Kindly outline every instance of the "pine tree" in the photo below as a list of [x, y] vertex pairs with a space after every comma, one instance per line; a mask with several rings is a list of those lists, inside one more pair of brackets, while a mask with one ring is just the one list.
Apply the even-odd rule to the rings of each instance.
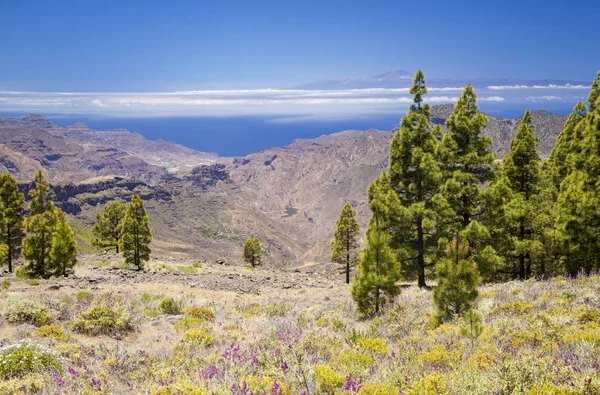
[[600, 186], [600, 71], [592, 85], [588, 105], [589, 110], [584, 117], [575, 127], [574, 132], [576, 136], [580, 136], [581, 145], [579, 151], [571, 153], [569, 164], [571, 168], [570, 174], [562, 181], [554, 209], [556, 233], [562, 252], [562, 262], [567, 272], [575, 276], [580, 270], [588, 274], [600, 268], [600, 196], [599, 192]]
[[589, 107], [590, 111], [593, 111], [599, 108], [600, 104], [598, 100], [599, 97], [600, 99], [600, 70], [599, 70], [596, 77], [593, 81], [590, 90], [590, 94], [588, 95], [588, 99]]
[[442, 194], [454, 211], [456, 217], [452, 220], [455, 222], [454, 231], [466, 228], [473, 219], [478, 219], [480, 212], [480, 201], [481, 185], [489, 181], [495, 156], [490, 150], [491, 138], [483, 135], [483, 129], [488, 121], [487, 117], [478, 111], [477, 96], [472, 86], [468, 85], [464, 90], [447, 122], [448, 131], [443, 137], [439, 150], [439, 156], [445, 176], [445, 182], [441, 188]]
[[49, 187], [40, 169], [37, 173], [34, 179], [36, 187], [30, 191], [30, 196], [34, 199], [30, 200], [29, 209], [30, 216], [25, 219], [24, 224], [27, 235], [23, 240], [23, 244], [22, 253], [25, 258], [30, 261], [27, 267], [27, 274], [31, 277], [49, 277], [48, 269], [51, 265], [51, 260], [50, 255], [55, 227], [57, 222], [57, 210], [48, 196]]
[[388, 233], [385, 229], [378, 214], [374, 214], [369, 224], [366, 247], [362, 252], [358, 270], [352, 288], [352, 295], [357, 304], [358, 309], [361, 314], [367, 316], [378, 313], [384, 304], [400, 294], [400, 287], [396, 284], [400, 277], [400, 266], [392, 250], [389, 246], [389, 238]]
[[441, 322], [449, 320], [455, 316], [459, 316], [471, 309], [473, 303], [476, 299], [478, 295], [477, 287], [480, 280], [476, 265], [469, 251], [469, 246], [461, 241], [461, 237], [457, 234], [454, 240], [449, 247], [447, 257], [440, 259], [436, 265], [436, 271], [437, 285], [434, 289], [433, 294], [433, 298], [438, 310], [437, 319]]
[[361, 251], [358, 272], [355, 277], [351, 292], [361, 314], [366, 316], [378, 313], [385, 302], [392, 299], [400, 293], [400, 288], [395, 284], [401, 277], [400, 265], [393, 251], [390, 247], [390, 235], [396, 232], [398, 213], [401, 205], [397, 194], [391, 187], [391, 181], [388, 173], [384, 172], [368, 187], [368, 204], [373, 214], [366, 233], [366, 248]]
[[256, 267], [257, 265], [261, 265], [262, 261], [262, 246], [258, 238], [247, 239], [244, 243], [243, 248], [243, 253], [242, 255], [243, 259], [253, 267]]
[[119, 253], [119, 243], [121, 236], [122, 223], [125, 215], [126, 205], [118, 201], [113, 201], [105, 206], [103, 212], [96, 214], [96, 222], [92, 230], [94, 237], [92, 241], [93, 245], [99, 248], [115, 248], [116, 253]]
[[548, 159], [543, 166], [546, 176], [551, 179], [556, 194], [557, 194], [561, 183], [574, 168], [582, 147], [581, 134], [576, 132], [577, 126], [585, 117], [587, 108], [585, 104], [580, 101], [575, 105], [573, 110], [567, 119], [564, 128], [560, 133]]
[[56, 276], [67, 276], [77, 262], [77, 253], [75, 235], [73, 231], [67, 222], [63, 213], [60, 210], [57, 214], [57, 222], [52, 240], [50, 254], [51, 273]]
[[151, 251], [149, 245], [152, 239], [152, 235], [147, 214], [141, 198], [136, 194], [134, 194], [128, 207], [125, 214], [122, 225], [122, 234], [120, 242], [123, 253], [126, 263], [135, 265], [138, 270], [142, 270], [145, 262], [149, 260]]
[[53, 208], [53, 204], [49, 197], [49, 184], [45, 179], [41, 170], [38, 170], [34, 178], [35, 188], [29, 191], [29, 194], [32, 199], [29, 204], [29, 215], [32, 216], [43, 213], [49, 211]]
[[24, 235], [22, 210], [23, 211], [24, 196], [18, 189], [16, 181], [12, 175], [8, 172], [0, 175], [0, 201], [3, 207], [4, 221], [3, 231], [0, 237], [0, 243], [6, 245], [6, 253], [5, 258], [9, 272], [13, 272], [13, 262], [21, 256], [22, 240]]
[[396, 225], [396, 230], [391, 236], [392, 246], [398, 250], [405, 270], [416, 272], [419, 286], [425, 287], [425, 267], [431, 265], [430, 256], [437, 245], [437, 234], [434, 230], [435, 214], [433, 197], [438, 191], [441, 178], [441, 173], [436, 158], [436, 152], [442, 128], [432, 126], [430, 120], [430, 105], [422, 105], [423, 97], [427, 92], [424, 74], [419, 70], [415, 75], [410, 93], [414, 95], [413, 102], [407, 114], [402, 118], [400, 130], [396, 131], [391, 142], [389, 165], [389, 176], [391, 187], [396, 193], [402, 206]]
[[359, 246], [358, 241], [360, 226], [356, 220], [356, 213], [348, 201], [344, 206], [336, 223], [336, 228], [334, 234], [334, 239], [331, 243], [330, 247], [332, 252], [331, 261], [345, 265], [346, 279], [346, 283], [350, 284], [350, 268], [355, 265], [358, 258], [357, 250]]
[[540, 191], [541, 185], [541, 172], [539, 155], [536, 149], [539, 139], [535, 136], [531, 113], [526, 111], [522, 119], [516, 135], [512, 140], [509, 153], [504, 157], [503, 169], [512, 191], [511, 199], [506, 208], [506, 214], [511, 225], [508, 230], [515, 240], [513, 254], [518, 260], [518, 267], [516, 271], [519, 279], [526, 279], [531, 276], [532, 268], [532, 256], [538, 255], [541, 250], [542, 246], [537, 236], [538, 232], [535, 228], [536, 216], [540, 213], [536, 198]]

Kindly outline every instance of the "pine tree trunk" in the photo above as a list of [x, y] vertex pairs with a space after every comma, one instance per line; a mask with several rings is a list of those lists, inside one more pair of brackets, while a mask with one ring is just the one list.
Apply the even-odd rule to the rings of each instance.
[[380, 295], [380, 291], [379, 286], [378, 284], [376, 290], [375, 301], [376, 313], [379, 313], [380, 309], [379, 303]]
[[[525, 255], [520, 253], [519, 258], [519, 279], [523, 280], [526, 278], [525, 267]], [[525, 234], [524, 227], [524, 222], [521, 218], [520, 225], [520, 235], [519, 239], [520, 241], [524, 240], [524, 232]]]
[[424, 250], [424, 236], [422, 224], [422, 219], [419, 219], [417, 225], [417, 249], [418, 257], [417, 255], [418, 277], [418, 286], [422, 288], [422, 287], [426, 287], [425, 276]]
[[349, 284], [350, 282], [350, 257], [349, 253], [347, 253], [346, 260], [346, 283]]
[[12, 260], [13, 250], [11, 232], [11, 228], [9, 225], [7, 228], [7, 236], [8, 258], [7, 263], [8, 261], [8, 269], [9, 273], [13, 273], [13, 264]]

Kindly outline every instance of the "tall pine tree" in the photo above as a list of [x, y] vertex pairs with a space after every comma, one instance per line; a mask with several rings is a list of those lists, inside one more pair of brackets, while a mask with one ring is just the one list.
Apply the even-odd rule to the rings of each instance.
[[567, 272], [575, 276], [580, 270], [588, 274], [595, 270], [600, 269], [600, 196], [598, 192], [600, 188], [600, 71], [594, 81], [588, 99], [588, 111], [583, 119], [576, 126], [574, 130], [576, 136], [581, 136], [581, 149], [577, 152], [572, 153], [573, 160], [569, 160], [572, 169], [560, 185], [560, 189], [554, 211], [556, 220], [555, 224], [557, 236], [561, 243], [562, 255], [562, 261]]
[[48, 195], [49, 187], [40, 169], [35, 176], [34, 180], [36, 187], [30, 191], [31, 200], [29, 206], [29, 216], [25, 219], [24, 223], [27, 235], [23, 240], [23, 248], [22, 253], [24, 257], [30, 261], [27, 267], [27, 274], [31, 277], [49, 277], [48, 269], [51, 265], [51, 258], [50, 254], [52, 246], [53, 237], [57, 220], [57, 210]]
[[21, 256], [22, 240], [24, 236], [23, 221], [22, 211], [23, 211], [24, 196], [18, 189], [17, 182], [10, 173], [7, 172], [0, 175], [0, 201], [2, 205], [5, 223], [3, 231], [0, 235], [0, 243], [6, 245], [6, 253], [5, 260], [8, 266], [9, 273], [13, 271], [13, 262]]
[[425, 267], [433, 264], [430, 258], [437, 245], [436, 233], [434, 229], [435, 211], [433, 205], [433, 197], [438, 191], [441, 178], [441, 173], [436, 158], [436, 152], [442, 128], [432, 126], [430, 118], [430, 106], [422, 103], [424, 95], [428, 93], [423, 72], [419, 70], [415, 75], [410, 93], [413, 94], [413, 104], [402, 120], [400, 130], [396, 131], [391, 142], [389, 164], [389, 176], [391, 188], [395, 191], [401, 204], [401, 208], [396, 224], [396, 228], [390, 239], [392, 246], [397, 249], [405, 270], [417, 274], [419, 287], [426, 287], [425, 274]]
[[124, 203], [117, 201], [113, 201], [105, 206], [102, 213], [96, 213], [96, 222], [92, 230], [93, 236], [92, 244], [97, 247], [102, 248], [115, 248], [116, 253], [119, 253], [119, 242], [121, 235], [122, 222], [125, 216], [126, 206]]
[[454, 231], [459, 231], [467, 227], [473, 219], [478, 219], [480, 214], [480, 195], [483, 184], [489, 181], [495, 156], [490, 150], [491, 138], [483, 135], [483, 128], [487, 125], [488, 119], [484, 114], [478, 112], [477, 96], [472, 86], [468, 85], [464, 90], [446, 124], [448, 131], [443, 137], [439, 150], [439, 156], [444, 174], [445, 181], [441, 189], [443, 195], [455, 212]]
[[357, 252], [359, 245], [358, 241], [360, 226], [356, 220], [356, 212], [348, 201], [344, 206], [336, 223], [336, 228], [334, 234], [334, 239], [331, 243], [330, 247], [332, 252], [331, 261], [345, 265], [346, 283], [350, 284], [350, 273], [351, 267], [355, 265], [358, 258]]
[[366, 247], [361, 253], [358, 271], [352, 287], [352, 295], [357, 304], [360, 313], [367, 316], [378, 313], [386, 302], [391, 300], [400, 293], [400, 288], [397, 284], [401, 276], [400, 266], [394, 253], [389, 244], [390, 221], [395, 215], [394, 210], [398, 209], [399, 203], [396, 193], [390, 187], [388, 176], [385, 172], [369, 186], [369, 206], [373, 213], [366, 235]]
[[67, 223], [63, 212], [57, 209], [57, 220], [52, 240], [52, 244], [50, 252], [50, 271], [52, 275], [59, 276], [66, 276], [70, 273], [77, 262], [77, 253], [75, 235], [68, 223]]
[[138, 270], [142, 270], [145, 262], [149, 260], [151, 250], [149, 246], [152, 239], [152, 235], [149, 224], [148, 217], [141, 198], [136, 194], [134, 194], [126, 211], [122, 227], [121, 247], [125, 260], [129, 264], [133, 264]]
[[517, 132], [511, 143], [510, 150], [504, 159], [503, 166], [504, 174], [508, 179], [511, 190], [511, 199], [506, 209], [506, 214], [511, 225], [508, 230], [514, 239], [514, 248], [513, 255], [517, 258], [518, 264], [516, 270], [519, 279], [526, 279], [530, 277], [532, 272], [532, 259], [541, 252], [542, 246], [538, 236], [539, 230], [534, 227], [537, 223], [536, 217], [539, 213], [537, 197], [541, 188], [541, 177], [540, 158], [536, 148], [539, 140], [534, 131], [535, 129], [530, 111], [526, 111], [522, 118]]

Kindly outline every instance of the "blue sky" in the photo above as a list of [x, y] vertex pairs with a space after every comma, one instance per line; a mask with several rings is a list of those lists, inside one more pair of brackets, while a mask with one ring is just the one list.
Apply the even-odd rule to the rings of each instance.
[[421, 67], [431, 78], [508, 77], [532, 79], [555, 78], [591, 81], [600, 65], [598, 46], [600, 1], [561, 2], [557, 1], [431, 1], [427, 2], [407, 1], [213, 1], [13, 1], [5, 0], [2, 5], [0, 15], [0, 91], [63, 92], [163, 92], [183, 90], [284, 88], [310, 81], [347, 76], [369, 76], [397, 68], [413, 71]]

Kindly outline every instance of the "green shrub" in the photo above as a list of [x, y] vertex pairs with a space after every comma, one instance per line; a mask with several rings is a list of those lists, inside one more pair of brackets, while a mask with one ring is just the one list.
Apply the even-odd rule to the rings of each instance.
[[177, 322], [173, 327], [177, 330], [187, 330], [201, 327], [205, 324], [205, 319], [201, 318], [197, 318], [186, 316], [185, 316]]
[[211, 345], [214, 341], [214, 337], [205, 329], [192, 329], [185, 332], [182, 337], [182, 342], [190, 343], [196, 346], [207, 347]]
[[22, 280], [29, 278], [28, 274], [27, 273], [27, 265], [21, 265], [17, 267], [14, 272], [17, 279], [21, 279]]
[[336, 393], [337, 388], [344, 384], [345, 380], [343, 375], [335, 372], [332, 368], [327, 365], [316, 365], [314, 369], [315, 371], [315, 376], [319, 393], [322, 393], [328, 395], [332, 395]]
[[22, 299], [18, 300], [9, 300], [6, 314], [8, 322], [15, 324], [32, 324], [39, 327], [52, 321], [53, 317], [48, 308], [41, 302], [31, 299]]
[[28, 282], [29, 285], [34, 286], [38, 286], [40, 284], [38, 279], [30, 279]]
[[93, 296], [90, 292], [85, 291], [81, 291], [77, 293], [76, 298], [80, 300], [90, 300], [94, 297]]
[[66, 334], [60, 326], [56, 324], [51, 324], [49, 325], [45, 325], [40, 327], [35, 331], [35, 335], [42, 337], [49, 337], [54, 338], [58, 340], [68, 341], [70, 337], [68, 334]]
[[179, 265], [176, 268], [179, 272], [187, 274], [195, 274], [196, 272], [197, 271], [195, 266]]
[[214, 320], [215, 317], [213, 312], [207, 308], [195, 306], [191, 308], [186, 312], [186, 316], [188, 317], [206, 320]]
[[159, 310], [168, 315], [177, 315], [182, 314], [183, 310], [183, 304], [182, 300], [178, 300], [171, 298], [164, 298], [159, 304]]
[[0, 283], [0, 289], [3, 290], [8, 290], [10, 288], [11, 284], [10, 280], [6, 279], [5, 279], [1, 282]]
[[4, 380], [22, 377], [31, 373], [41, 373], [50, 371], [55, 372], [62, 372], [64, 368], [61, 357], [53, 350], [48, 347], [44, 346], [28, 341], [17, 342], [0, 348], [0, 377]]
[[263, 310], [266, 316], [271, 317], [280, 316], [284, 316], [287, 312], [291, 310], [291, 306], [283, 302], [278, 303], [277, 301], [266, 306]]
[[137, 324], [137, 318], [133, 312], [125, 304], [109, 295], [104, 296], [93, 300], [90, 306], [71, 322], [72, 330], [89, 335], [96, 335], [103, 334], [111, 336], [118, 336], [122, 334], [136, 330]]

